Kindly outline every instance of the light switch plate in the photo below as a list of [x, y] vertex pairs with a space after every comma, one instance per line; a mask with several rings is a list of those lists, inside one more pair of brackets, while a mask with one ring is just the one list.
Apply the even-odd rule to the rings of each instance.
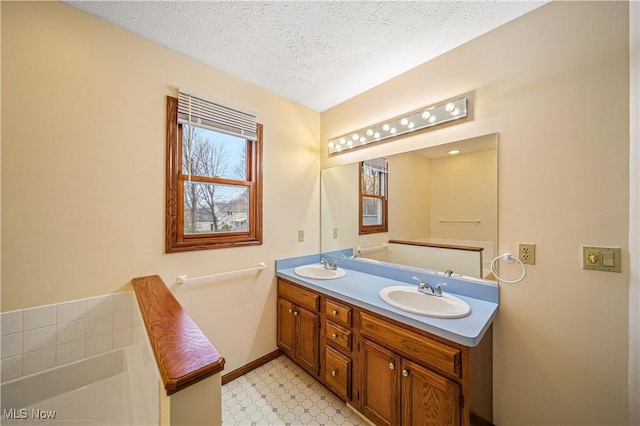
[[304, 230], [298, 230], [298, 242], [304, 242]]
[[582, 246], [582, 268], [585, 269], [613, 272], [621, 272], [621, 249], [617, 247]]

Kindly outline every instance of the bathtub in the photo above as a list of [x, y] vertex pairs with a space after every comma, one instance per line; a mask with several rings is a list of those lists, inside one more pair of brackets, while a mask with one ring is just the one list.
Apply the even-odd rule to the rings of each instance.
[[159, 424], [159, 404], [160, 393], [158, 375], [154, 360], [145, 342], [138, 342], [129, 346], [6, 382], [1, 385], [1, 412], [0, 423], [4, 425], [154, 425]]

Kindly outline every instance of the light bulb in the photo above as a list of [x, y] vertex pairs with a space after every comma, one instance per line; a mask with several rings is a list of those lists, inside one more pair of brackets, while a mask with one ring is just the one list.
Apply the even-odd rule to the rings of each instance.
[[347, 144], [348, 147], [352, 147], [353, 143], [352, 141], [348, 141]]
[[460, 110], [457, 108], [455, 108], [451, 113], [452, 116], [456, 116], [456, 115], [460, 114]]
[[372, 129], [368, 129], [366, 133], [368, 136], [372, 136], [374, 133]]
[[360, 138], [360, 142], [363, 143], [367, 140], [366, 139], [364, 136]]
[[392, 128], [388, 131], [392, 134], [395, 134], [396, 133], [396, 129], [394, 128]]
[[359, 139], [359, 135], [356, 133], [355, 132], [352, 136], [353, 141], [354, 140], [358, 140]]
[[328, 145], [329, 148], [334, 148], [334, 146], [335, 146], [333, 142], [329, 142]]
[[421, 116], [425, 120], [429, 119], [431, 117], [431, 113], [428, 111], [424, 111]]
[[458, 150], [451, 150], [447, 152], [449, 153], [447, 154], [454, 155], [460, 153], [460, 151]]
[[432, 116], [429, 117], [428, 122], [430, 123], [434, 123], [436, 121], [436, 117], [432, 115]]
[[344, 138], [340, 138], [339, 142], [341, 143], [339, 144], [344, 144], [346, 143], [346, 139], [343, 137]]
[[412, 122], [409, 122], [407, 126], [409, 129], [413, 129], [415, 126], [416, 125]]
[[384, 124], [383, 126], [383, 130], [385, 131], [389, 131], [390, 130], [390, 126], [388, 124]]
[[379, 132], [375, 132], [374, 134], [374, 138], [376, 138], [376, 139], [380, 137], [380, 133]]
[[400, 122], [401, 125], [406, 126], [407, 126], [409, 122], [407, 118], [402, 118]]
[[445, 107], [445, 109], [447, 112], [451, 112], [455, 109], [455, 105], [452, 103], [447, 103]]

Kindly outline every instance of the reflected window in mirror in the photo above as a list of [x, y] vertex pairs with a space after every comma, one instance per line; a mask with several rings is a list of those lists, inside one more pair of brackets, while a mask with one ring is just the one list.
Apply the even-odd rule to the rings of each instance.
[[385, 158], [377, 158], [371, 160], [361, 161], [359, 171], [359, 234], [366, 234], [388, 232], [388, 205], [387, 201], [388, 191], [388, 166]]

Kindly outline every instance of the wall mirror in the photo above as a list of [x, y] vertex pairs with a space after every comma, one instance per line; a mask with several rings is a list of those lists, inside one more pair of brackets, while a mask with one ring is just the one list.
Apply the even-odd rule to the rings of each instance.
[[361, 162], [323, 169], [321, 173], [321, 252], [349, 249], [362, 261], [391, 263], [474, 277], [495, 280], [489, 270], [490, 263], [497, 252], [497, 163], [498, 133], [494, 133], [468, 139], [392, 155], [385, 157], [388, 167], [388, 232], [361, 234], [359, 230], [359, 172]]

